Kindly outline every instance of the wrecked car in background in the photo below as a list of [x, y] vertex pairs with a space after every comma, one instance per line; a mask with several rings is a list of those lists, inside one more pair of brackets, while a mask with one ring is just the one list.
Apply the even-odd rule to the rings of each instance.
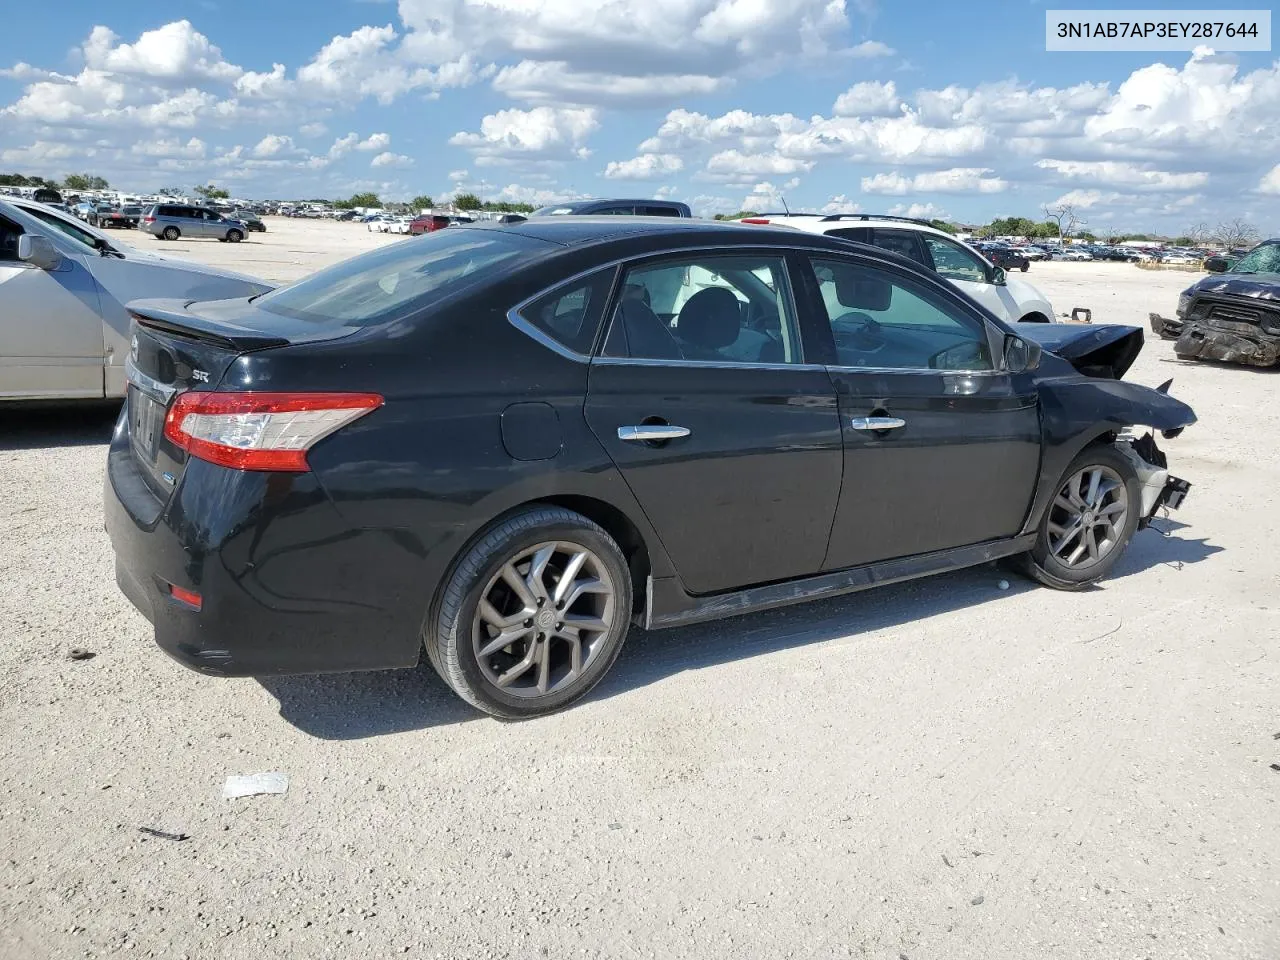
[[1276, 365], [1280, 358], [1280, 237], [1263, 242], [1229, 267], [1227, 258], [1213, 257], [1204, 262], [1209, 275], [1195, 283], [1180, 295], [1175, 318], [1167, 318], [1154, 312], [1149, 315], [1151, 327], [1162, 339], [1175, 340], [1174, 351], [1180, 359], [1209, 359], [1264, 367]]

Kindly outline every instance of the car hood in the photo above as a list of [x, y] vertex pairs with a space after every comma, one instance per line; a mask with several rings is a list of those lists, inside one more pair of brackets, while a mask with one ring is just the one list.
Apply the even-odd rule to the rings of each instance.
[[1015, 325], [1019, 335], [1039, 343], [1043, 348], [1067, 361], [1079, 372], [1087, 376], [1118, 380], [1126, 373], [1142, 349], [1145, 336], [1140, 328], [1121, 325], [1092, 326], [1068, 324], [1020, 323]]
[[1196, 282], [1185, 292], [1189, 294], [1208, 294], [1244, 297], [1263, 300], [1280, 301], [1280, 274], [1273, 273], [1241, 274], [1212, 274]]
[[[247, 285], [254, 289], [252, 295], [269, 291], [274, 285], [250, 275], [205, 264], [179, 257], [158, 254], [136, 248], [127, 247], [120, 251], [125, 254], [124, 262], [177, 269], [182, 271], [192, 278], [203, 276], [212, 279], [222, 279]], [[116, 258], [100, 258], [106, 262]]]

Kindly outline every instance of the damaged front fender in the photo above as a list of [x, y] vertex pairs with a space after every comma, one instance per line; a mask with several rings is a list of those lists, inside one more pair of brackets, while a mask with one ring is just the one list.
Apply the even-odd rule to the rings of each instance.
[[1127, 427], [1148, 427], [1172, 438], [1197, 421], [1192, 407], [1160, 390], [1126, 381], [1069, 376], [1042, 380], [1039, 387], [1044, 447], [1041, 472], [1032, 506], [1023, 529], [1024, 534], [1035, 531], [1069, 464], [1088, 444], [1106, 438], [1113, 438]]

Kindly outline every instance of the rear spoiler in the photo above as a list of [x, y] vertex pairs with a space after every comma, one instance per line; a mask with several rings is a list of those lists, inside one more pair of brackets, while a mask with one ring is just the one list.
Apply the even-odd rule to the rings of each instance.
[[133, 320], [141, 326], [158, 330], [171, 335], [188, 339], [214, 343], [225, 348], [243, 352], [287, 345], [290, 341], [284, 337], [248, 328], [192, 311], [188, 308], [201, 301], [186, 301], [171, 299], [144, 299], [129, 302], [127, 308]]

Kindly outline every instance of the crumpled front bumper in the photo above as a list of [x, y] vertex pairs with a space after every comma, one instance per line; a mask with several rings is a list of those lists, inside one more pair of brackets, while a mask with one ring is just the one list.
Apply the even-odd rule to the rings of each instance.
[[1231, 328], [1205, 321], [1192, 321], [1182, 326], [1173, 349], [1179, 358], [1215, 360], [1264, 367], [1276, 365], [1280, 357], [1280, 336], [1269, 335], [1257, 327], [1243, 324], [1231, 324]]

